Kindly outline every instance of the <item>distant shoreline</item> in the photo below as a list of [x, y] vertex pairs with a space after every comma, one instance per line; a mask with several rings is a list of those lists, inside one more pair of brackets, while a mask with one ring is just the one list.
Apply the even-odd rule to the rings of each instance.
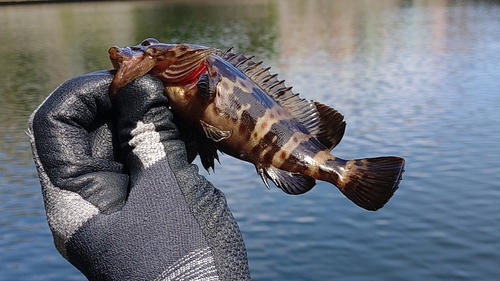
[[128, 0], [0, 0], [0, 6], [7, 5], [22, 5], [39, 4], [43, 4], [62, 3], [66, 3], [87, 2], [131, 2]]
[[[139, 1], [148, 2], [161, 2], [161, 0], [0, 0], [0, 6], [15, 5], [21, 5], [42, 4], [65, 3], [78, 3], [99, 2], [141, 2]], [[174, 2], [179, 3], [177, 2], [184, 3], [196, 3], [197, 0], [176, 0], [174, 1], [167, 1], [171, 3]], [[206, 2], [230, 2], [233, 0], [207, 0]], [[259, 0], [243, 0], [243, 2], [259, 2]]]
[[32, 4], [51, 3], [59, 3], [78, 2], [92, 2], [103, 1], [101, 0], [89, 0], [85, 1], [79, 0], [0, 0], [0, 5], [13, 5]]

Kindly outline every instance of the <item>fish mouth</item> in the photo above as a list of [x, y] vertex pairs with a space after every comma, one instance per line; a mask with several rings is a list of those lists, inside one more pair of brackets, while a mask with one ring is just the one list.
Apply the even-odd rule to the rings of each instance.
[[216, 49], [203, 46], [187, 44], [169, 44], [159, 43], [157, 39], [148, 38], [140, 44], [136, 46], [122, 48], [115, 46], [111, 47], [108, 51], [112, 65], [116, 71], [116, 73], [110, 85], [110, 95], [113, 99], [119, 90], [136, 78], [149, 73], [159, 78], [166, 84], [182, 84], [185, 80], [193, 71], [197, 70], [210, 54], [214, 52]]
[[112, 98], [116, 97], [118, 91], [126, 85], [136, 78], [146, 74], [153, 68], [156, 63], [155, 59], [149, 56], [145, 56], [142, 52], [134, 51], [130, 47], [120, 48], [116, 46], [112, 46], [108, 52], [113, 66], [116, 71], [116, 73], [110, 85], [109, 93]]

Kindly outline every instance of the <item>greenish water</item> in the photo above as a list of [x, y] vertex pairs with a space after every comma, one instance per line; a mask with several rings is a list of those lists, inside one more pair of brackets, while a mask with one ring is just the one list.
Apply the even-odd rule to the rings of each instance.
[[84, 280], [83, 276], [56, 252], [45, 218], [39, 184], [25, 132], [29, 115], [56, 86], [73, 76], [111, 67], [106, 50], [113, 45], [135, 45], [149, 36], [170, 43], [186, 42], [223, 48], [233, 47], [261, 59], [305, 97], [333, 106], [346, 116], [347, 130], [341, 143], [333, 152], [344, 159], [399, 154], [407, 159], [406, 172], [400, 188], [386, 207], [375, 213], [364, 211], [348, 201], [332, 186], [322, 182], [310, 192], [301, 196], [289, 196], [277, 189], [266, 190], [252, 165], [224, 156], [215, 173], [206, 177], [224, 191], [245, 238], [252, 276], [256, 280], [496, 280], [500, 274], [500, 142], [500, 5], [498, 1], [304, 1], [270, 1], [241, 1], [105, 2], [0, 6], [0, 222], [0, 280]]

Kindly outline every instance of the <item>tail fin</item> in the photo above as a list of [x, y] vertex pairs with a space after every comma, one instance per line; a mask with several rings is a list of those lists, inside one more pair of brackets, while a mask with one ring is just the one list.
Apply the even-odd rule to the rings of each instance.
[[405, 160], [403, 158], [391, 156], [392, 157], [384, 157], [360, 159], [347, 161], [344, 168], [344, 172], [339, 179], [337, 186], [345, 196], [357, 205], [367, 210], [376, 211], [384, 206], [398, 188], [404, 171]]

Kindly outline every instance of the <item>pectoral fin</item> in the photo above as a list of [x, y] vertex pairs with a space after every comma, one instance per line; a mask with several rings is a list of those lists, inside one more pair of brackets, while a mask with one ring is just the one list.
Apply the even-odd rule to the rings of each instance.
[[198, 83], [197, 81], [198, 94], [202, 100], [206, 103], [210, 102], [214, 99], [216, 90], [208, 74], [201, 74], [199, 78]]
[[201, 120], [200, 121], [201, 125], [205, 134], [207, 138], [215, 142], [219, 142], [230, 137], [231, 135], [231, 131], [227, 131], [218, 129], [218, 128], [207, 123]]

